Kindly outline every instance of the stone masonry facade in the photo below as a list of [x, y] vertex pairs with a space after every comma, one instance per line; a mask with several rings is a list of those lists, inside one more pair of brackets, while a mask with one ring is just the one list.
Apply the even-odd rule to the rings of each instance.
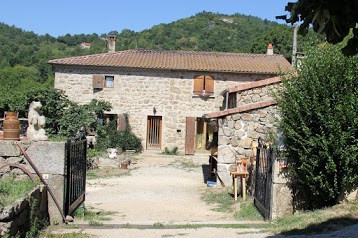
[[273, 133], [277, 130], [275, 124], [279, 117], [278, 110], [272, 95], [274, 92], [280, 88], [280, 79], [277, 77], [272, 79], [261, 80], [244, 84], [226, 90], [231, 93], [236, 93], [237, 107], [235, 108], [208, 114], [208, 118], [217, 118], [219, 127], [218, 140], [218, 149], [217, 166], [218, 174], [225, 184], [231, 185], [232, 181], [230, 172], [236, 170], [235, 159], [245, 158], [254, 160], [255, 152], [255, 148], [259, 137], [267, 141], [270, 139], [270, 133]]
[[[89, 103], [92, 99], [105, 100], [111, 103], [113, 108], [109, 114], [120, 114], [125, 113], [128, 115], [130, 124], [132, 130], [142, 141], [144, 148], [146, 144], [147, 122], [148, 116], [154, 116], [153, 109], [155, 106], [156, 112], [155, 116], [162, 116], [162, 150], [166, 147], [170, 149], [178, 147], [180, 152], [184, 152], [185, 144], [186, 117], [201, 117], [205, 114], [220, 110], [225, 102], [220, 94], [227, 88], [250, 82], [267, 79], [274, 76], [270, 74], [245, 74], [223, 73], [206, 73], [200, 72], [159, 70], [133, 71], [133, 69], [117, 69], [109, 67], [92, 67], [68, 66], [64, 67], [60, 66], [56, 66], [55, 81], [55, 88], [63, 90], [70, 100], [79, 103]], [[214, 94], [208, 98], [203, 98], [193, 94], [194, 80], [194, 75], [209, 75], [214, 77]], [[92, 85], [92, 78], [94, 74], [99, 74], [109, 76], [114, 76], [113, 88], [105, 88], [102, 90], [95, 90]]]

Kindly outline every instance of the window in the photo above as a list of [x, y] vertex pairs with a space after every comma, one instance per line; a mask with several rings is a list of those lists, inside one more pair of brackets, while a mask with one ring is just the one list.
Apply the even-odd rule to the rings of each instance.
[[105, 87], [110, 88], [114, 87], [114, 76], [105, 76]]
[[233, 93], [229, 93], [228, 102], [228, 109], [235, 108], [236, 108], [237, 96], [236, 98], [237, 93], [235, 92]]
[[113, 88], [114, 86], [114, 76], [95, 75], [93, 75], [93, 76], [93, 88], [98, 89], [103, 89], [104, 87], [109, 88]]
[[194, 91], [193, 93], [200, 96], [209, 96], [214, 94], [214, 78], [211, 76], [204, 75], [200, 75], [198, 76], [194, 76]]

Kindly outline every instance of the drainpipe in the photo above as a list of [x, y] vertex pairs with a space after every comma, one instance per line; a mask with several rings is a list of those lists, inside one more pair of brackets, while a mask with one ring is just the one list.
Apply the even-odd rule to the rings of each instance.
[[228, 110], [228, 105], [229, 97], [229, 93], [227, 90], [226, 95], [226, 103], [225, 110]]

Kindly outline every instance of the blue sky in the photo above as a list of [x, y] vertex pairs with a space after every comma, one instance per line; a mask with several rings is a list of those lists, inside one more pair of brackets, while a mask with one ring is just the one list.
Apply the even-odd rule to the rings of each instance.
[[[9, 25], [14, 25], [25, 30], [34, 32], [38, 34], [49, 34], [53, 36], [58, 36], [67, 34], [96, 33], [100, 34], [109, 32], [113, 30], [120, 31], [124, 29], [130, 29], [136, 31], [140, 31], [161, 23], [169, 23], [185, 17], [189, 17], [203, 11], [227, 14], [241, 13], [242, 14], [255, 16], [265, 19], [275, 21], [275, 16], [286, 14], [284, 10], [288, 0], [178, 0], [174, 1], [166, 0], [130, 0], [126, 1], [114, 0], [15, 0], [2, 0], [0, 6], [0, 21]], [[283, 21], [277, 21], [283, 23]]]

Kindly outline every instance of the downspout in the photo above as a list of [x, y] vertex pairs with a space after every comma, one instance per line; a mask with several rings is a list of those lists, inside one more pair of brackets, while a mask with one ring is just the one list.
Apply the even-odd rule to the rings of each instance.
[[228, 105], [229, 97], [229, 93], [227, 90], [226, 95], [226, 103], [225, 110], [228, 110]]

